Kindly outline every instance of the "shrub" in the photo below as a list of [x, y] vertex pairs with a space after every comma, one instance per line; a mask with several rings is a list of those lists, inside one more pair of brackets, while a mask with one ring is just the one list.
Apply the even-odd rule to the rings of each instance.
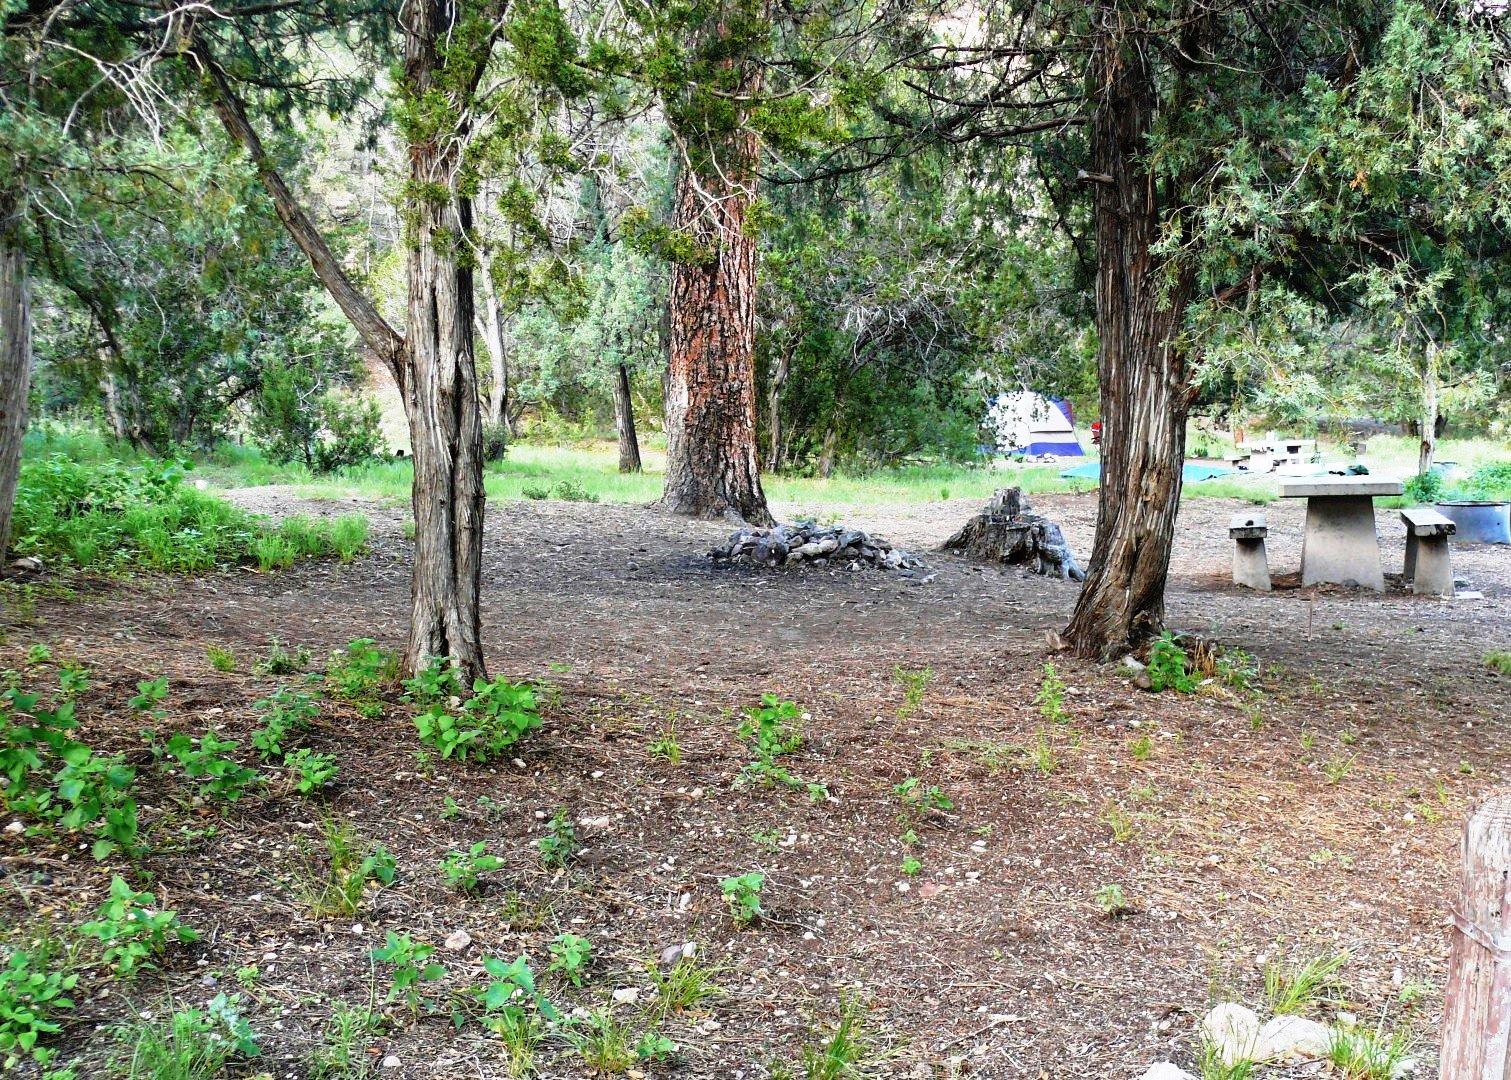
[[1200, 680], [1191, 673], [1188, 654], [1169, 631], [1163, 631], [1152, 644], [1149, 655], [1147, 670], [1151, 688], [1156, 692], [1171, 688], [1181, 693], [1195, 692]]
[[90, 570], [116, 572], [135, 567], [172, 572], [197, 572], [228, 564], [255, 563], [264, 570], [285, 567], [301, 557], [335, 554], [349, 560], [366, 542], [367, 519], [355, 514], [310, 529], [286, 522], [275, 526], [219, 497], [183, 482], [187, 465], [173, 460], [127, 463], [116, 460], [75, 461], [61, 454], [23, 460], [18, 481], [12, 539], [17, 552]]
[[295, 735], [307, 729], [319, 710], [314, 697], [301, 691], [281, 687], [269, 697], [256, 702], [255, 707], [263, 717], [262, 727], [252, 736], [252, 744], [264, 760], [276, 757], [285, 758], [289, 752], [285, 744]]
[[96, 919], [81, 926], [78, 931], [105, 944], [103, 960], [124, 976], [130, 976], [140, 969], [156, 967], [156, 960], [164, 954], [171, 939], [186, 943], [198, 940], [199, 933], [181, 923], [175, 911], [153, 908], [155, 898], [151, 893], [134, 891], [120, 875], [113, 875], [108, 898], [98, 909]]
[[450, 888], [459, 893], [470, 894], [477, 892], [481, 875], [501, 869], [504, 864], [500, 858], [486, 853], [486, 841], [478, 841], [466, 851], [451, 851], [443, 859], [440, 865], [441, 874]]
[[211, 1000], [205, 1010], [187, 1009], [175, 1011], [165, 1018], [122, 1026], [116, 1030], [117, 1039], [129, 1049], [114, 1064], [114, 1074], [129, 1080], [208, 1080], [225, 1075], [228, 1065], [237, 1059], [250, 1059], [260, 1054], [260, 1048], [250, 1024], [242, 1017], [240, 998], [221, 993]]
[[249, 789], [262, 783], [264, 778], [254, 770], [241, 765], [227, 754], [239, 745], [234, 741], [222, 739], [211, 729], [197, 740], [182, 732], [171, 736], [162, 750], [179, 764], [186, 777], [204, 782], [203, 787], [212, 797], [225, 802], [234, 802], [240, 799]]
[[507, 426], [497, 422], [485, 422], [482, 427], [483, 457], [485, 462], [501, 462], [506, 457], [509, 440]]
[[125, 765], [121, 756], [101, 757], [72, 736], [78, 725], [73, 701], [65, 701], [52, 710], [41, 706], [39, 697], [14, 687], [0, 693], [0, 780], [0, 805], [9, 811], [38, 820], [42, 828], [56, 827], [93, 836], [92, 855], [101, 860], [120, 849], [134, 854], [138, 832], [138, 809], [131, 792], [136, 771]]
[[1443, 496], [1444, 482], [1440, 472], [1430, 471], [1425, 474], [1414, 475], [1403, 484], [1403, 494], [1408, 501], [1414, 504], [1428, 504], [1437, 502]]
[[0, 972], [0, 1067], [0, 1071], [9, 1071], [18, 1067], [21, 1061], [30, 1055], [39, 1066], [45, 1067], [55, 1052], [40, 1045], [41, 1037], [59, 1032], [60, 1026], [53, 1017], [75, 1006], [69, 995], [77, 984], [77, 975], [50, 969], [38, 955], [17, 948], [11, 952]]
[[753, 871], [720, 880], [720, 888], [732, 916], [737, 924], [743, 926], [749, 925], [764, 914], [760, 897], [764, 884], [764, 874]]
[[511, 746], [530, 731], [539, 727], [542, 721], [537, 710], [535, 688], [527, 684], [513, 684], [502, 678], [491, 681], [475, 680], [472, 695], [458, 710], [452, 703], [460, 688], [455, 670], [441, 659], [404, 683], [409, 699], [425, 707], [413, 718], [421, 742], [438, 750], [443, 757], [482, 762]]

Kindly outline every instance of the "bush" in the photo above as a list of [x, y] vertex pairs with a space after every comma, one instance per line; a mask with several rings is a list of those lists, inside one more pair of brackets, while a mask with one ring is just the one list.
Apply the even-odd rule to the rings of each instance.
[[527, 684], [513, 684], [502, 678], [491, 681], [475, 680], [472, 696], [457, 710], [451, 702], [460, 695], [461, 686], [455, 670], [443, 660], [436, 660], [431, 666], [405, 682], [406, 697], [424, 709], [414, 719], [421, 742], [438, 750], [443, 757], [482, 762], [511, 746], [542, 723], [537, 706], [534, 687]]
[[1403, 493], [1407, 500], [1414, 504], [1421, 505], [1435, 503], [1442, 497], [1444, 486], [1442, 475], [1435, 471], [1410, 477], [1403, 485]]
[[185, 465], [171, 460], [145, 460], [131, 465], [117, 460], [82, 462], [59, 455], [23, 461], [17, 487], [13, 531], [16, 552], [85, 569], [112, 572], [134, 567], [173, 572], [207, 571], [219, 565], [254, 562], [265, 570], [289, 566], [299, 558], [335, 555], [346, 562], [365, 548], [368, 520], [358, 513], [333, 519], [291, 518], [276, 526], [184, 481]]
[[483, 457], [486, 462], [496, 462], [501, 461], [506, 457], [508, 442], [508, 432], [506, 427], [503, 423], [489, 422], [482, 425]]
[[1464, 482], [1457, 487], [1455, 493], [1467, 499], [1486, 501], [1504, 501], [1511, 500], [1511, 461], [1501, 461], [1482, 465], [1475, 469]]
[[56, 827], [93, 836], [92, 855], [100, 860], [119, 850], [134, 854], [138, 831], [138, 808], [131, 794], [136, 772], [119, 756], [101, 757], [73, 736], [77, 723], [73, 701], [64, 701], [53, 710], [41, 706], [39, 697], [12, 687], [0, 696], [0, 808], [37, 820], [42, 831]]
[[56, 1051], [38, 1045], [41, 1036], [58, 1032], [61, 1026], [51, 1017], [74, 1007], [74, 1002], [68, 995], [77, 984], [77, 976], [48, 968], [42, 957], [16, 948], [0, 968], [0, 1071], [9, 1072], [29, 1055], [44, 1067]]

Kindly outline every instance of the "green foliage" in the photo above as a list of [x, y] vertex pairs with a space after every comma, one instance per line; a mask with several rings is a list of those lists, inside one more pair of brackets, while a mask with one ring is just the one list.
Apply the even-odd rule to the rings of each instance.
[[319, 791], [337, 776], [339, 769], [334, 755], [314, 752], [307, 748], [300, 748], [284, 755], [284, 765], [292, 771], [296, 790], [299, 794], [310, 795]]
[[163, 752], [177, 762], [186, 777], [203, 782], [200, 787], [212, 797], [224, 802], [236, 802], [251, 789], [262, 784], [265, 779], [254, 770], [240, 764], [228, 755], [239, 745], [235, 741], [222, 739], [211, 729], [197, 740], [184, 733], [172, 734], [162, 748]]
[[894, 787], [893, 792], [903, 804], [906, 817], [913, 819], [920, 817], [927, 811], [947, 811], [954, 808], [954, 804], [942, 791], [938, 785], [923, 786], [918, 777], [908, 777]]
[[380, 648], [372, 638], [360, 638], [351, 640], [343, 650], [333, 654], [327, 667], [325, 682], [328, 691], [332, 696], [356, 703], [364, 716], [375, 716], [381, 713], [381, 703], [375, 700], [375, 695], [382, 689], [394, 683], [399, 675], [400, 661], [396, 654]]
[[575, 986], [581, 986], [585, 977], [587, 967], [592, 957], [592, 945], [588, 939], [571, 933], [564, 933], [557, 936], [547, 947], [551, 957], [549, 970], [560, 974]]
[[478, 679], [473, 683], [473, 695], [458, 708], [454, 703], [461, 689], [455, 671], [443, 660], [437, 660], [404, 683], [407, 698], [423, 708], [413, 719], [421, 742], [438, 750], [444, 758], [483, 762], [511, 746], [542, 723], [536, 704], [536, 687], [512, 683], [501, 677], [489, 681]]
[[1097, 905], [1107, 918], [1118, 918], [1132, 911], [1127, 901], [1124, 891], [1121, 886], [1115, 883], [1108, 883], [1099, 887], [1094, 894], [1094, 899]]
[[8, 811], [36, 821], [38, 830], [56, 828], [93, 836], [91, 851], [95, 859], [103, 859], [117, 851], [135, 854], [138, 831], [138, 808], [131, 791], [137, 775], [121, 756], [102, 757], [72, 735], [78, 726], [74, 701], [64, 701], [53, 710], [43, 707], [38, 696], [12, 686], [0, 693], [0, 776], [6, 783], [0, 790], [0, 805]]
[[380, 842], [361, 840], [349, 823], [332, 818], [322, 823], [322, 840], [327, 861], [321, 874], [302, 883], [303, 899], [316, 917], [356, 914], [360, 909], [369, 886], [386, 886], [392, 884], [396, 874], [396, 861]]
[[441, 860], [440, 871], [448, 886], [455, 892], [466, 894], [477, 892], [481, 875], [501, 869], [504, 865], [503, 859], [486, 853], [486, 841], [478, 841], [466, 851], [451, 851]]
[[904, 701], [897, 711], [898, 720], [905, 720], [915, 712], [921, 704], [927, 687], [934, 677], [934, 669], [926, 667], [916, 670], [908, 670], [899, 665], [895, 665], [892, 672], [893, 679], [904, 687]]
[[1417, 474], [1406, 480], [1403, 486], [1403, 495], [1412, 505], [1434, 504], [1442, 497], [1445, 484], [1441, 474], [1435, 471], [1430, 471], [1424, 474]]
[[352, 1007], [343, 1002], [336, 1002], [325, 1028], [323, 1045], [313, 1053], [310, 1064], [311, 1080], [360, 1080], [370, 1074], [366, 1051], [368, 1038], [379, 1029], [380, 1019], [371, 1010]]
[[241, 1014], [240, 998], [220, 993], [210, 1001], [205, 1010], [191, 1009], [178, 1010], [161, 1019], [140, 1021], [116, 1029], [117, 1040], [129, 1049], [116, 1060], [115, 1070], [125, 1080], [212, 1080], [223, 1075], [233, 1062], [254, 1058], [261, 1053], [254, 1031]]
[[222, 673], [229, 673], [234, 672], [236, 665], [236, 657], [234, 651], [229, 648], [209, 643], [206, 647], [206, 655], [213, 669]]
[[576, 836], [574, 827], [565, 807], [559, 807], [553, 814], [548, 823], [546, 835], [537, 840], [536, 844], [542, 865], [548, 868], [564, 868], [570, 859], [579, 851], [581, 846]]
[[1505, 675], [1511, 675], [1511, 650], [1490, 650], [1483, 655], [1482, 663], [1493, 672]]
[[1064, 707], [1064, 700], [1067, 687], [1059, 675], [1052, 663], [1045, 663], [1043, 671], [1043, 676], [1035, 700], [1040, 709], [1041, 715], [1052, 722], [1059, 724], [1070, 723], [1070, 716]]
[[1484, 464], [1474, 469], [1463, 482], [1456, 484], [1452, 493], [1455, 497], [1483, 501], [1511, 501], [1511, 461], [1498, 461]]
[[1409, 1033], [1387, 1031], [1382, 1025], [1372, 1030], [1367, 1028], [1344, 1026], [1334, 1028], [1325, 1059], [1342, 1080], [1391, 1080], [1402, 1075], [1402, 1065], [1409, 1058], [1412, 1044]]
[[253, 664], [254, 673], [260, 675], [284, 675], [300, 673], [308, 667], [312, 654], [308, 648], [301, 646], [289, 649], [278, 638], [271, 638], [267, 655]]
[[294, 515], [284, 519], [277, 526], [262, 532], [253, 542], [252, 551], [259, 568], [264, 571], [288, 568], [301, 558], [315, 558], [334, 555], [342, 562], [349, 562], [365, 549], [370, 526], [367, 518], [360, 514], [349, 514], [333, 518], [314, 518], [302, 515]]
[[1338, 974], [1349, 958], [1347, 951], [1328, 957], [1316, 957], [1299, 964], [1288, 965], [1276, 962], [1267, 964], [1264, 969], [1265, 996], [1271, 1010], [1275, 1015], [1304, 1014], [1324, 995], [1337, 990], [1339, 986]]
[[291, 748], [287, 745], [292, 738], [306, 731], [319, 712], [319, 706], [312, 696], [296, 689], [281, 687], [269, 697], [258, 701], [254, 706], [262, 717], [262, 725], [252, 738], [252, 743], [263, 759], [286, 758]]
[[191, 942], [199, 940], [199, 933], [181, 923], [175, 911], [155, 909], [155, 898], [151, 893], [134, 891], [121, 876], [113, 875], [108, 898], [96, 912], [96, 919], [79, 927], [79, 933], [99, 940], [104, 946], [103, 960], [125, 978], [142, 969], [155, 967], [157, 960], [165, 954], [170, 941]]
[[677, 739], [675, 724], [669, 724], [658, 737], [649, 744], [648, 751], [652, 756], [659, 757], [672, 765], [680, 764], [682, 757], [682, 748]]
[[846, 996], [841, 999], [838, 1019], [828, 1037], [821, 1042], [806, 1044], [801, 1051], [800, 1068], [804, 1080], [844, 1080], [868, 1074], [867, 1064], [876, 1052], [867, 1024], [868, 1008], [858, 996]]
[[327, 473], [363, 463], [380, 455], [383, 447], [378, 403], [333, 389], [349, 373], [335, 370], [321, 356], [313, 363], [303, 357], [282, 356], [270, 359], [261, 367], [259, 389], [252, 399], [251, 434], [275, 462], [299, 461], [317, 473]]
[[669, 1013], [685, 1011], [707, 998], [723, 993], [714, 981], [716, 974], [715, 968], [699, 963], [694, 957], [682, 956], [667, 970], [653, 962], [648, 967], [651, 981], [656, 991], [656, 1007], [663, 1016]]
[[41, 1067], [45, 1067], [56, 1052], [40, 1044], [41, 1038], [61, 1031], [57, 1016], [74, 1008], [75, 1003], [69, 995], [77, 985], [78, 976], [49, 966], [42, 955], [17, 948], [10, 951], [0, 972], [0, 1062], [5, 1072], [14, 1069], [29, 1056]]
[[425, 984], [439, 980], [447, 974], [444, 966], [431, 959], [435, 951], [433, 946], [416, 941], [408, 934], [401, 934], [388, 930], [383, 945], [371, 951], [371, 958], [392, 967], [388, 997], [389, 1002], [402, 1000], [411, 1011], [417, 1011], [429, 1003], [425, 993]]
[[719, 884], [730, 913], [737, 925], [748, 926], [764, 914], [761, 902], [761, 894], [765, 881], [764, 874], [754, 871], [722, 879]]
[[828, 793], [822, 784], [800, 780], [776, 759], [790, 753], [803, 744], [802, 723], [806, 718], [793, 701], [780, 699], [776, 694], [762, 694], [761, 705], [747, 709], [745, 718], [737, 728], [737, 736], [751, 744], [756, 758], [743, 768], [736, 783], [744, 783], [754, 780], [767, 785], [780, 784], [793, 789], [805, 789], [813, 801], [824, 801]]
[[[533, 971], [523, 955], [508, 963], [492, 956], [483, 958], [482, 965], [488, 980], [482, 987], [470, 988], [471, 1004], [479, 1023], [499, 1037], [503, 1044], [505, 1069], [512, 1078], [533, 1075], [535, 1055], [545, 1036], [542, 1018], [553, 1022], [562, 1018], [546, 998], [537, 990]], [[453, 1019], [460, 1023], [462, 1018], [458, 1016]]]
[[666, 1061], [676, 1052], [676, 1044], [654, 1029], [639, 1030], [632, 1024], [617, 1019], [609, 1009], [599, 1008], [593, 1010], [566, 1030], [565, 1034], [582, 1058], [588, 1068], [604, 1074], [620, 1074], [644, 1063]]
[[1149, 678], [1151, 689], [1157, 692], [1172, 688], [1180, 693], [1193, 693], [1201, 681], [1191, 672], [1188, 654], [1169, 631], [1164, 631], [1151, 645], [1146, 672]]

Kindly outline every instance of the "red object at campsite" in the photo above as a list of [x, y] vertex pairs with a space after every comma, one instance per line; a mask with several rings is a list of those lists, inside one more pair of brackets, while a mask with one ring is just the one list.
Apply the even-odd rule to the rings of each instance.
[[1100, 421], [1096, 421], [1091, 424], [1091, 438], [1094, 445], [1100, 445], [1101, 441], [1102, 425]]

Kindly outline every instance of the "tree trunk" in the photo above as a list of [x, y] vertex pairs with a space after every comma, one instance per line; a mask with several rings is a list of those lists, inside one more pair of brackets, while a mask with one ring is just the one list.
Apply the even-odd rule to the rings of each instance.
[[[673, 512], [705, 517], [732, 516], [760, 526], [771, 524], [757, 462], [754, 347], [756, 319], [756, 242], [745, 223], [754, 192], [758, 148], [754, 135], [744, 130], [711, 139], [703, 132], [684, 133], [695, 142], [677, 176], [672, 224], [698, 247], [700, 257], [675, 259], [671, 268], [668, 304], [670, 342], [666, 389], [668, 453], [661, 505]], [[744, 86], [751, 94], [759, 90], [759, 68], [751, 64]]]
[[614, 382], [614, 397], [616, 428], [618, 436], [619, 456], [619, 472], [637, 473], [643, 470], [635, 424], [628, 371], [624, 363], [619, 363]]
[[28, 270], [22, 225], [25, 203], [24, 192], [18, 184], [0, 198], [0, 560], [8, 550], [15, 494], [19, 471], [22, 443], [26, 430], [31, 358], [32, 334]]
[[[413, 506], [415, 533], [411, 626], [406, 660], [410, 670], [421, 668], [434, 657], [448, 657], [468, 679], [484, 675], [479, 604], [484, 500], [481, 416], [473, 348], [474, 282], [465, 242], [472, 230], [471, 201], [457, 191], [461, 131], [412, 134], [409, 147], [410, 222], [407, 259], [408, 302], [406, 403], [414, 462]], [[416, 101], [445, 91], [441, 47], [457, 16], [450, 0], [405, 0], [399, 21], [405, 32], [405, 92]]]
[[784, 349], [778, 357], [777, 364], [771, 375], [768, 391], [768, 454], [766, 464], [767, 471], [778, 470], [782, 467], [783, 454], [780, 404], [781, 394], [790, 373], [790, 353]]
[[827, 479], [832, 475], [837, 437], [837, 421], [831, 417], [822, 442], [821, 450], [817, 465], [818, 476], [823, 479]]
[[1425, 477], [1432, 468], [1436, 448], [1439, 414], [1439, 381], [1440, 351], [1436, 342], [1427, 342], [1422, 373], [1420, 436], [1418, 475]]
[[507, 345], [500, 306], [492, 277], [492, 256], [485, 247], [478, 249], [479, 272], [479, 288], [482, 296], [481, 315], [479, 327], [490, 360], [490, 378], [485, 417], [487, 422], [502, 425], [509, 436], [513, 435], [509, 410], [509, 377]]
[[1099, 515], [1087, 576], [1064, 636], [1078, 656], [1111, 657], [1127, 652], [1158, 633], [1164, 624], [1164, 594], [1181, 490], [1188, 396], [1186, 359], [1177, 341], [1193, 283], [1188, 270], [1173, 276], [1150, 249], [1161, 237], [1163, 193], [1140, 161], [1155, 116], [1156, 92], [1147, 42], [1122, 37], [1121, 10], [1099, 4], [1100, 39], [1090, 74], [1096, 102], [1089, 129], [1094, 173], [1111, 178], [1095, 186], [1095, 213], [1097, 256], [1096, 304], [1101, 409], [1103, 426]]
[[[411, 673], [439, 657], [446, 657], [468, 679], [484, 676], [479, 605], [484, 498], [480, 408], [473, 345], [473, 280], [465, 238], [471, 227], [471, 201], [457, 193], [459, 147], [467, 132], [458, 128], [412, 134], [409, 146], [409, 185], [404, 208], [407, 224], [407, 332], [400, 336], [349, 278], [322, 234], [270, 161], [235, 89], [201, 37], [194, 36], [190, 54], [208, 81], [214, 107], [231, 137], [246, 149], [286, 228], [310, 260], [317, 275], [369, 348], [388, 364], [405, 402], [413, 449], [415, 541], [411, 588], [412, 610], [405, 665]], [[411, 99], [471, 94], [466, 76], [453, 80], [443, 66], [442, 39], [455, 27], [457, 14], [450, 0], [405, 0], [398, 19], [404, 34], [403, 93]]]

